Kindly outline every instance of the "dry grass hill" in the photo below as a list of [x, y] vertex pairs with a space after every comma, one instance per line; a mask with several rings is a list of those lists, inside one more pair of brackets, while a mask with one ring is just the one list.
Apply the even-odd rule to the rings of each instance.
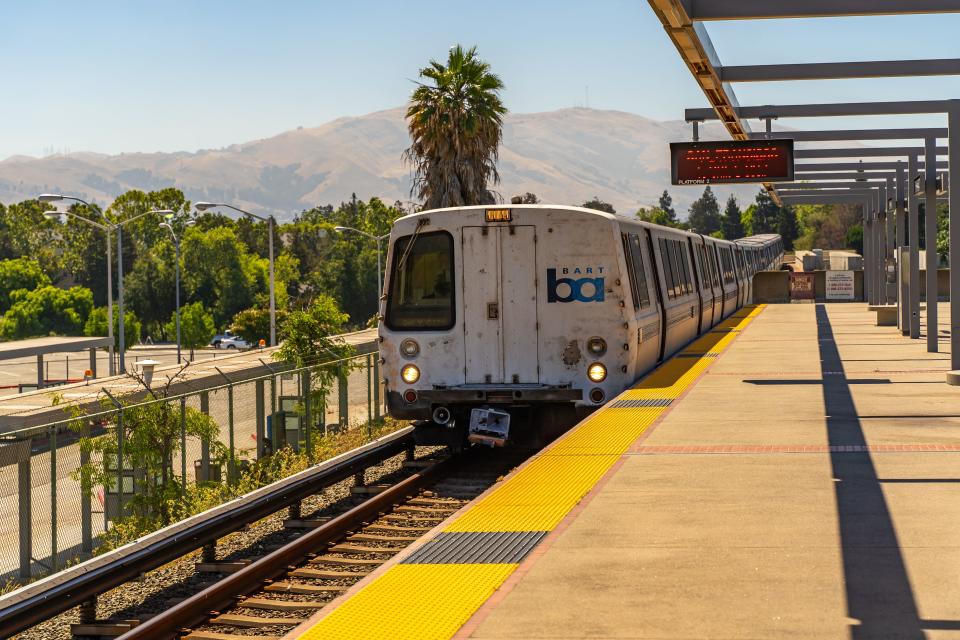
[[[341, 118], [314, 128], [299, 128], [271, 137], [213, 150], [170, 153], [126, 153], [115, 155], [76, 153], [38, 158], [15, 156], [0, 162], [0, 203], [20, 201], [51, 190], [106, 203], [128, 189], [154, 189], [176, 185], [191, 199], [226, 201], [287, 219], [304, 208], [347, 200], [354, 191], [362, 200], [376, 195], [389, 202], [409, 199], [410, 171], [400, 156], [409, 142], [401, 108], [355, 117]], [[542, 113], [512, 114], [506, 120], [500, 162], [502, 182], [497, 189], [504, 199], [516, 194], [533, 191], [545, 202], [578, 204], [595, 196], [612, 203], [619, 212], [630, 214], [638, 207], [653, 204], [665, 187], [670, 189], [681, 217], [702, 189], [690, 187], [669, 187], [668, 141], [690, 139], [689, 126], [679, 121], [660, 122], [626, 112], [574, 108]], [[751, 199], [757, 188], [748, 186], [735, 189], [742, 202]], [[727, 137], [718, 128], [707, 127], [702, 137]], [[724, 199], [730, 190], [717, 190]]]

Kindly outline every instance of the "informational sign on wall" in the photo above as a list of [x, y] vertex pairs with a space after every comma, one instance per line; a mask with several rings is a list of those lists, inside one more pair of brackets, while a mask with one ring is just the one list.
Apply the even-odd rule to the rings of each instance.
[[815, 281], [815, 277], [813, 273], [798, 272], [790, 273], [790, 278], [789, 282], [790, 288], [790, 296], [791, 300], [815, 300], [815, 290], [814, 285]]
[[828, 300], [855, 300], [854, 277], [854, 271], [841, 270], [843, 271], [825, 271], [825, 298]]

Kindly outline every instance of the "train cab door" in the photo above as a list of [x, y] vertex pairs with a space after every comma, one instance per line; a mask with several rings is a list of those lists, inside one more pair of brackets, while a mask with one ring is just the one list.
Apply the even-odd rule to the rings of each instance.
[[503, 384], [536, 383], [539, 379], [536, 255], [536, 235], [534, 226], [489, 226], [485, 227], [463, 227], [462, 232], [462, 262], [463, 319], [465, 354], [465, 382], [469, 384]]

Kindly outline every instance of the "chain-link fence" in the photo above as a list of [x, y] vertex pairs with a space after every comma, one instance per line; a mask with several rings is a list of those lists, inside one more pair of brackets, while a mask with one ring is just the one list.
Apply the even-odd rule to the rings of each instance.
[[[5, 435], [0, 442], [0, 586], [11, 580], [23, 581], [52, 572], [91, 556], [115, 521], [132, 513], [132, 505], [158, 485], [176, 485], [184, 492], [197, 483], [234, 483], [247, 465], [287, 446], [313, 459], [313, 436], [375, 422], [383, 415], [383, 398], [377, 353], [276, 373], [236, 383], [223, 373], [223, 384], [188, 393], [135, 402], [105, 393], [102, 411], [71, 415], [65, 410], [63, 421]], [[134, 463], [134, 450], [148, 442], [158, 442], [162, 478]]]

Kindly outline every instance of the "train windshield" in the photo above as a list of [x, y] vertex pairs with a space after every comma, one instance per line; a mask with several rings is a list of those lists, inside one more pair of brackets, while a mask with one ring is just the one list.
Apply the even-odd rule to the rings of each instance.
[[391, 330], [444, 330], [453, 327], [455, 318], [454, 301], [454, 269], [452, 236], [446, 232], [432, 232], [402, 237], [397, 240], [393, 248], [393, 262], [389, 287], [385, 323]]

